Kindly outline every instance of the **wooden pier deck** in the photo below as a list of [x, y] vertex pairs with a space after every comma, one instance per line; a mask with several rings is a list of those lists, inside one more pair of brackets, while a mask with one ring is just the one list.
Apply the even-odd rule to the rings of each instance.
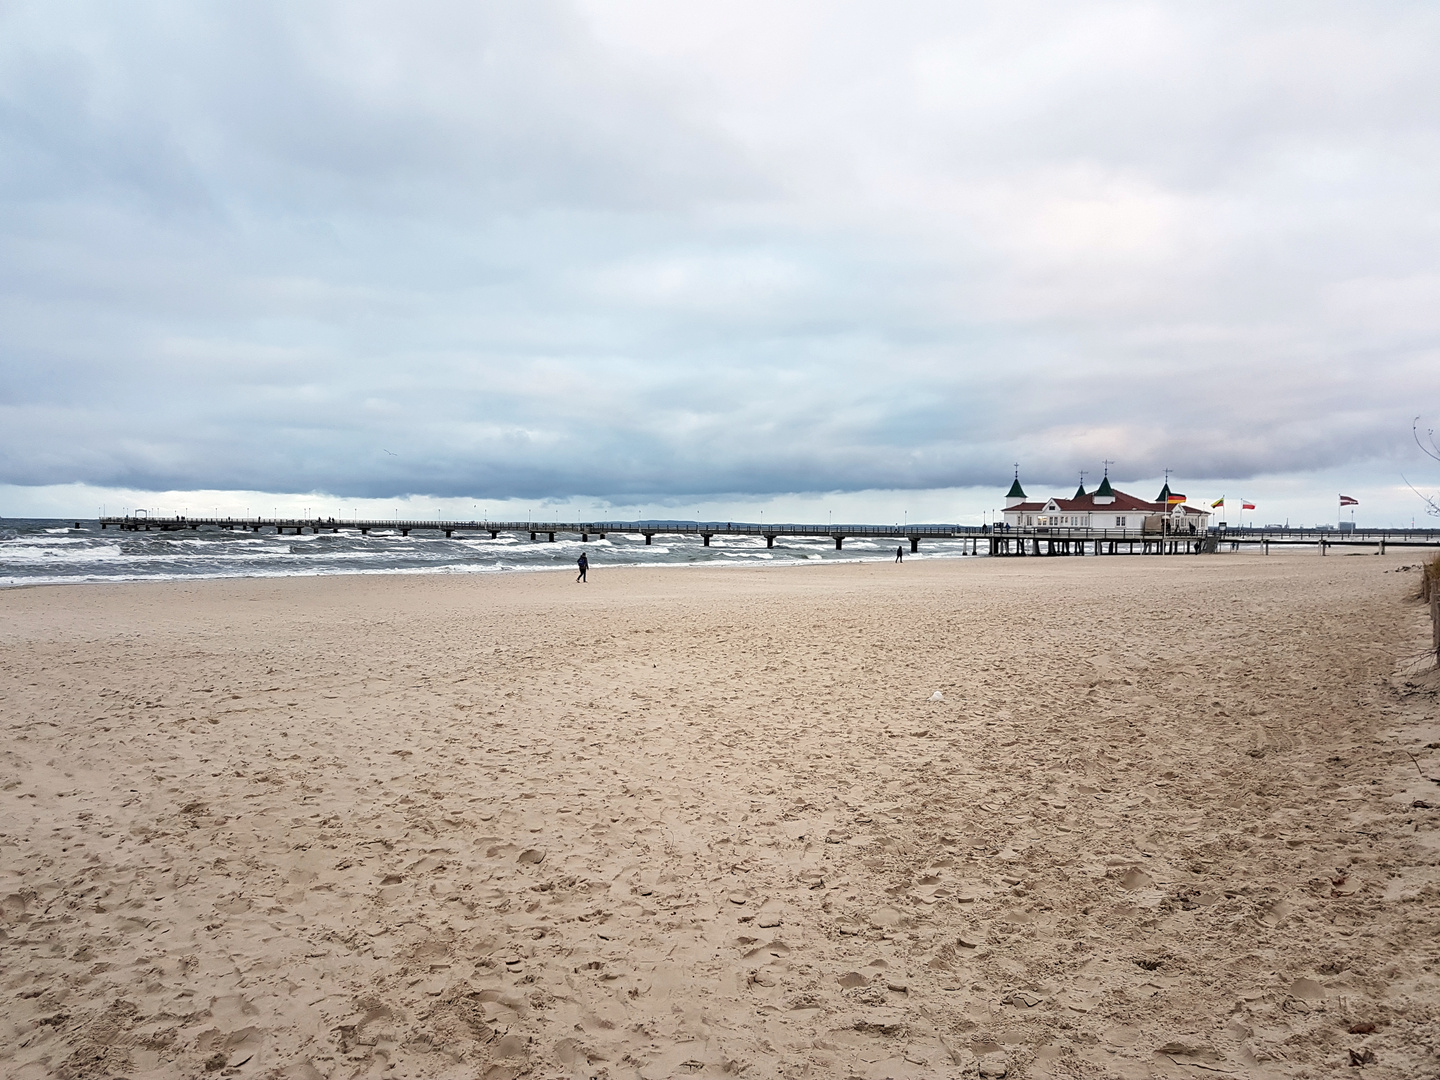
[[557, 535], [574, 535], [584, 542], [614, 533], [642, 536], [648, 545], [656, 535], [697, 535], [707, 547], [714, 536], [764, 537], [768, 549], [781, 537], [830, 538], [838, 551], [849, 538], [878, 538], [908, 540], [911, 553], [918, 552], [922, 540], [961, 540], [970, 554], [1005, 557], [1030, 556], [1152, 554], [1198, 554], [1240, 550], [1241, 546], [1314, 547], [1323, 555], [1334, 547], [1374, 548], [1381, 554], [1389, 548], [1440, 548], [1440, 529], [1368, 530], [1232, 528], [1201, 533], [1158, 533], [1139, 530], [1044, 527], [1018, 528], [962, 525], [766, 524], [735, 522], [634, 522], [480, 521], [404, 519], [266, 518], [205, 518], [132, 516], [98, 518], [99, 528], [132, 531], [220, 530], [287, 533], [354, 531], [360, 534], [434, 532], [450, 537], [458, 533], [520, 534], [554, 543]]
[[1247, 544], [1261, 547], [1267, 554], [1270, 547], [1314, 547], [1324, 556], [1333, 547], [1372, 548], [1382, 554], [1389, 548], [1440, 548], [1440, 529], [1389, 529], [1353, 530], [1285, 528], [1212, 529], [1202, 533], [1162, 533], [1139, 530], [1103, 530], [1055, 527], [1037, 527], [1018, 529], [1000, 529], [991, 536], [992, 555], [1194, 554], [1236, 551]]
[[370, 532], [390, 532], [407, 536], [412, 532], [441, 532], [448, 538], [457, 533], [488, 533], [493, 540], [502, 533], [527, 534], [531, 540], [554, 542], [557, 535], [575, 535], [583, 542], [612, 533], [642, 535], [647, 545], [658, 535], [699, 535], [706, 547], [714, 536], [762, 536], [769, 548], [780, 537], [832, 538], [837, 550], [843, 550], [844, 540], [854, 538], [909, 539], [911, 552], [918, 552], [921, 539], [970, 540], [972, 548], [990, 534], [984, 527], [960, 525], [766, 524], [735, 522], [639, 522], [477, 521], [407, 519], [344, 520], [332, 518], [210, 518], [129, 516], [98, 518], [101, 529], [115, 528], [127, 531], [170, 531], [205, 528], [258, 532], [269, 529], [281, 534], [287, 533], [355, 531], [367, 536]]
[[1380, 554], [1393, 547], [1406, 548], [1440, 547], [1440, 529], [1361, 529], [1351, 530], [1290, 528], [1270, 529], [1262, 528], [1229, 528], [1217, 534], [1219, 550], [1237, 550], [1243, 545], [1262, 545], [1267, 551], [1270, 546], [1316, 546], [1325, 555], [1331, 547], [1352, 548], [1375, 548]]

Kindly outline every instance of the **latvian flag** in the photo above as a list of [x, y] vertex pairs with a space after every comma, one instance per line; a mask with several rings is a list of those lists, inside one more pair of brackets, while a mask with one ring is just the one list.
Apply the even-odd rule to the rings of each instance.
[[1352, 497], [1341, 494], [1339, 497], [1339, 502], [1340, 506], [1354, 506], [1359, 505], [1358, 500]]

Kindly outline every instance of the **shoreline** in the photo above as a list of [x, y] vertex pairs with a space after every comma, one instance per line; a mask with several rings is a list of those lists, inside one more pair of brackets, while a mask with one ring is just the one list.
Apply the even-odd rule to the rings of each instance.
[[[16, 589], [77, 586], [185, 583], [189, 582], [337, 578], [443, 577], [482, 578], [574, 571], [574, 563], [557, 565], [509, 566], [498, 569], [454, 566], [296, 571], [268, 573], [225, 573], [164, 576], [156, 574], [65, 580], [0, 582], [0, 593]], [[779, 559], [694, 560], [665, 562], [593, 562], [591, 568], [606, 572], [618, 570], [723, 569], [780, 569], [821, 566], [886, 565], [894, 562], [893, 554], [868, 557], [786, 557]], [[965, 552], [922, 552], [906, 553], [905, 563], [949, 563], [992, 558]], [[1252, 558], [1260, 555], [1259, 551], [1244, 550], [1216, 555], [1106, 555], [1100, 559], [1144, 559], [1147, 563], [1156, 559], [1201, 559]], [[1024, 559], [1005, 557], [995, 561], [1023, 565], [1028, 562], [1071, 561], [1079, 556], [1035, 556]], [[1271, 552], [1266, 558], [1300, 558], [1314, 555], [1307, 549]], [[1374, 556], [1373, 551], [1337, 553], [1334, 557]]]
[[[435, 577], [482, 577], [521, 574], [574, 571], [574, 563], [567, 565], [512, 566], [495, 569], [453, 567], [318, 571], [309, 572], [255, 573], [162, 576], [152, 575], [58, 581], [0, 583], [0, 591], [21, 588], [215, 581], [335, 578], [379, 578], [399, 576]], [[592, 567], [603, 571], [626, 570], [713, 569], [783, 569], [796, 567], [883, 564], [893, 562], [893, 556], [877, 556], [872, 558], [858, 557], [800, 558], [792, 557], [781, 560], [684, 561], [644, 563], [591, 563]], [[906, 562], [948, 562], [963, 559], [985, 559], [989, 556], [955, 553], [906, 553]]]
[[[378, 547], [374, 538], [288, 537], [242, 538], [210, 536], [129, 541], [164, 545], [162, 551], [130, 555], [137, 567], [148, 557], [163, 565], [167, 557], [211, 563], [209, 568], [188, 572], [144, 569], [106, 573], [79, 571], [33, 580], [26, 576], [5, 577], [5, 549], [0, 546], [0, 590], [37, 585], [78, 585], [166, 581], [413, 575], [491, 576], [573, 567], [571, 555], [583, 550], [600, 553], [600, 569], [684, 566], [777, 566], [890, 562], [894, 550], [877, 548], [861, 538], [853, 550], [838, 554], [812, 544], [783, 545], [773, 551], [748, 544], [701, 546], [692, 537], [655, 545], [654, 553], [627, 534], [625, 543], [565, 541], [553, 545], [539, 542], [476, 549], [468, 540], [381, 538]], [[33, 544], [13, 566], [44, 567], [48, 557], [108, 563], [109, 545], [125, 541], [93, 536], [49, 538], [35, 534], [34, 539], [49, 539], [55, 550], [35, 551]], [[909, 555], [916, 562], [982, 557], [940, 546]], [[348, 561], [356, 558], [383, 564], [361, 568]], [[269, 568], [251, 567], [255, 559], [272, 563]], [[558, 551], [566, 551], [563, 563], [555, 561]], [[76, 549], [75, 543], [103, 546]], [[312, 568], [304, 564], [312, 559], [321, 564]], [[386, 548], [386, 539], [398, 544]]]

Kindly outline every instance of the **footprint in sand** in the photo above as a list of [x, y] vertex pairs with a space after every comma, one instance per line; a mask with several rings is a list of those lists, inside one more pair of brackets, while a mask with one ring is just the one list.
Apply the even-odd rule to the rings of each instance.
[[896, 908], [887, 906], [877, 909], [870, 917], [871, 926], [881, 929], [894, 928], [900, 926], [905, 920], [904, 914]]
[[987, 931], [982, 927], [970, 927], [961, 930], [958, 935], [957, 941], [960, 946], [971, 949], [977, 948], [987, 940]]
[[1136, 867], [1132, 867], [1120, 878], [1120, 886], [1128, 891], [1135, 891], [1151, 887], [1154, 883], [1153, 879], [1143, 871]]
[[1293, 909], [1289, 902], [1282, 899], [1274, 902], [1261, 917], [1262, 922], [1272, 927], [1279, 926], [1291, 913]]
[[784, 905], [772, 898], [767, 900], [759, 909], [756, 916], [756, 925], [761, 928], [770, 928], [779, 927], [782, 923]]
[[766, 962], [777, 959], [782, 959], [790, 954], [790, 948], [778, 939], [753, 949], [743, 955], [746, 961], [755, 960]]

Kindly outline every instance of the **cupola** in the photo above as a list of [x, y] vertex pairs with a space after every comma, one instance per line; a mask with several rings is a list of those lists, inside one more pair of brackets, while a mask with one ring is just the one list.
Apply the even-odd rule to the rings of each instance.
[[1097, 505], [1109, 505], [1115, 501], [1114, 493], [1108, 479], [1108, 471], [1103, 478], [1101, 483], [1094, 493], [1094, 503]]
[[1006, 496], [1005, 501], [1005, 508], [1009, 509], [1025, 501], [1026, 495], [1018, 479], [1018, 469], [1017, 469], [1013, 483]]

